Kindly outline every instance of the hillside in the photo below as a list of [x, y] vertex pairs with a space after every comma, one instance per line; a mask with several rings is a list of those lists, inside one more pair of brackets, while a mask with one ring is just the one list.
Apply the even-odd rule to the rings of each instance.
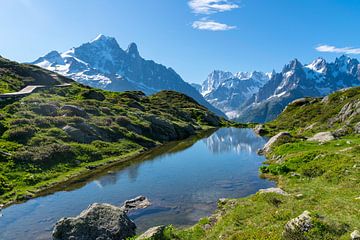
[[[17, 200], [24, 200], [36, 195], [43, 189], [83, 173], [87, 173], [101, 166], [118, 161], [123, 161], [140, 153], [166, 142], [183, 139], [210, 127], [218, 127], [227, 122], [210, 112], [191, 98], [183, 94], [171, 91], [163, 91], [147, 97], [141, 92], [136, 91], [119, 93], [93, 89], [79, 84], [71, 80], [35, 66], [20, 64], [1, 58], [0, 63], [0, 93], [17, 91], [26, 86], [40, 84], [48, 87], [20, 99], [5, 99], [0, 102], [0, 202], [7, 202]], [[70, 83], [68, 87], [58, 88], [54, 86], [63, 83]]]
[[[290, 104], [278, 118], [262, 127], [262, 133], [267, 132], [271, 136], [286, 131], [290, 133], [276, 136], [268, 142], [274, 141], [267, 151], [263, 151], [267, 158], [266, 164], [260, 169], [262, 176], [276, 181], [280, 190], [258, 193], [246, 198], [221, 200], [218, 204], [219, 210], [212, 216], [202, 219], [196, 226], [183, 230], [177, 230], [172, 227], [168, 227], [164, 234], [166, 239], [220, 239], [251, 239], [266, 239], [305, 240], [330, 239], [338, 240], [355, 239], [356, 231], [360, 229], [360, 136], [360, 87], [336, 92], [324, 98], [308, 98], [298, 100]], [[323, 136], [333, 136], [327, 139]]]

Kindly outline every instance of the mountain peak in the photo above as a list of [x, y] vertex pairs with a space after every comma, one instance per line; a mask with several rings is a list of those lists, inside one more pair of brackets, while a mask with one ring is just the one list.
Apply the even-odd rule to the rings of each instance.
[[135, 45], [137, 44], [133, 42], [131, 43], [130, 43], [126, 51], [128, 54], [134, 57], [136, 57], [140, 56], [137, 45]]
[[115, 39], [113, 38], [108, 36], [102, 35], [104, 34], [99, 34], [96, 38], [91, 41], [90, 43], [101, 41], [105, 41]]
[[327, 63], [325, 59], [320, 57], [316, 59], [309, 64], [305, 66], [305, 67], [317, 72], [322, 73], [324, 73], [327, 67]]
[[290, 63], [286, 65], [285, 66], [283, 70], [283, 72], [287, 72], [287, 71], [299, 69], [303, 67], [303, 66], [300, 61], [296, 58], [294, 60], [290, 61]]

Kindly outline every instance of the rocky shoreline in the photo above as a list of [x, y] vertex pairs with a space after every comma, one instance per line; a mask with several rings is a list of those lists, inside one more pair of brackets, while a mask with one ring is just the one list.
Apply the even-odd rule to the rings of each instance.
[[[130, 211], [134, 211], [146, 208], [152, 204], [145, 196], [138, 196], [138, 197], [125, 201], [123, 205], [119, 207], [105, 203], [94, 203], [75, 217], [66, 217], [59, 220], [54, 226], [52, 234], [53, 240], [57, 240], [78, 239], [82, 240], [105, 239], [111, 240], [114, 239], [125, 239], [133, 237], [136, 235], [136, 225], [127, 215]], [[137, 238], [135, 239], [146, 239], [150, 238], [155, 239], [161, 236], [165, 226], [157, 226], [151, 228]]]

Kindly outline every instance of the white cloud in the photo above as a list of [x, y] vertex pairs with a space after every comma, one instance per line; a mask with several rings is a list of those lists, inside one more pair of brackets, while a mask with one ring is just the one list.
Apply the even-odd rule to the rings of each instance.
[[233, 0], [189, 0], [188, 4], [193, 11], [194, 13], [203, 14], [211, 14], [219, 12], [229, 11], [240, 7], [236, 4], [231, 1]]
[[317, 47], [316, 46], [316, 50], [320, 52], [338, 53], [349, 54], [360, 54], [360, 48], [347, 47], [339, 48], [334, 46], [328, 45], [321, 45]]
[[203, 20], [195, 21], [192, 25], [192, 27], [195, 29], [201, 30], [216, 31], [224, 31], [234, 29], [237, 27], [233, 26], [229, 26], [229, 25], [213, 21], [214, 20], [201, 19]]

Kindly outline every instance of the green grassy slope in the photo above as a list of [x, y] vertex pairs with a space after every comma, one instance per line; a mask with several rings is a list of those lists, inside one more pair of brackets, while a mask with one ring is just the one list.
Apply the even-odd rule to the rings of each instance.
[[[360, 87], [337, 92], [324, 99], [308, 99], [291, 103], [277, 119], [265, 125], [271, 136], [282, 131], [289, 131], [293, 137], [287, 142], [278, 143], [267, 156], [267, 164], [261, 168], [262, 176], [277, 180], [278, 186], [291, 195], [283, 196], [275, 193], [257, 194], [241, 199], [231, 199], [219, 204], [219, 210], [211, 217], [202, 219], [197, 225], [188, 229], [180, 230], [168, 227], [165, 233], [165, 239], [270, 239], [284, 239], [282, 234], [286, 223], [306, 210], [310, 211], [313, 215], [313, 227], [309, 232], [285, 239], [345, 239], [350, 239], [350, 233], [360, 228], [360, 140], [358, 127], [360, 118]], [[305, 141], [306, 138], [323, 131], [331, 131], [338, 137], [334, 140], [324, 143]]]
[[70, 80], [47, 71], [32, 66], [14, 63], [5, 59], [0, 59], [0, 93], [17, 91], [29, 84], [39, 84], [54, 85], [64, 83], [72, 83], [71, 87], [61, 88], [47, 88], [18, 100], [12, 99], [0, 102], [0, 204], [16, 200], [24, 200], [37, 194], [39, 190], [43, 189], [82, 173], [91, 171], [99, 166], [126, 159], [146, 150], [170, 141], [183, 139], [207, 128], [220, 126], [226, 122], [219, 118], [190, 98], [182, 94], [170, 91], [164, 91], [148, 97], [139, 92], [131, 92], [117, 93], [98, 90], [85, 87]]

